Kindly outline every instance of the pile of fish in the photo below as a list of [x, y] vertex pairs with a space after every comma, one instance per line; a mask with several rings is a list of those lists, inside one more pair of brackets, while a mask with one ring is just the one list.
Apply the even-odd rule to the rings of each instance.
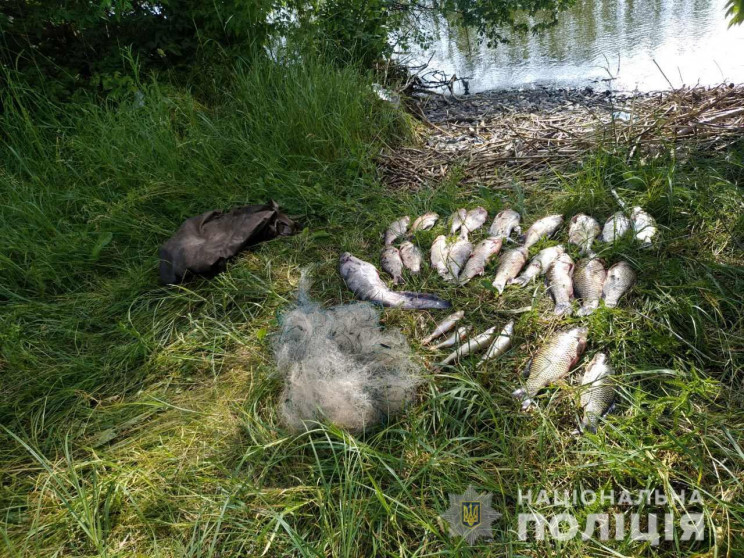
[[[612, 243], [630, 234], [644, 247], [652, 245], [658, 231], [653, 217], [639, 207], [635, 207], [627, 214], [622, 210], [609, 217], [602, 227], [594, 217], [583, 214], [573, 215], [568, 224], [567, 243], [580, 258], [576, 263], [563, 244], [548, 246], [530, 257], [529, 249], [545, 238], [554, 238], [565, 222], [563, 215], [556, 214], [537, 219], [522, 236], [520, 213], [508, 208], [497, 214], [482, 240], [474, 245], [469, 235], [482, 228], [488, 219], [488, 212], [480, 206], [470, 210], [462, 208], [454, 212], [447, 223], [448, 234], [441, 234], [433, 240], [430, 250], [431, 267], [445, 281], [462, 286], [485, 272], [490, 261], [500, 254], [500, 259], [492, 284], [497, 297], [509, 286], [524, 287], [543, 275], [557, 316], [570, 316], [574, 311], [574, 299], [580, 301], [576, 316], [588, 316], [604, 302], [605, 307], [614, 307], [635, 282], [636, 274], [628, 262], [620, 261], [606, 269], [605, 263], [594, 250], [598, 243]], [[581, 358], [587, 343], [588, 327], [581, 326], [559, 332], [549, 337], [538, 350], [525, 371], [525, 386], [513, 392], [525, 410], [534, 404], [534, 398], [541, 389], [567, 376]], [[437, 351], [449, 348], [452, 352], [438, 364], [444, 366], [474, 353], [483, 352], [479, 365], [499, 357], [511, 346], [515, 325], [513, 319], [501, 328], [493, 326], [473, 336], [473, 326], [460, 324], [466, 313], [458, 311], [443, 320], [422, 343]], [[439, 309], [451, 307], [450, 303], [432, 294], [393, 290], [381, 279], [376, 267], [347, 253], [340, 256], [340, 272], [347, 285], [358, 298], [383, 305], [412, 309]], [[439, 219], [439, 214], [429, 212], [415, 219], [409, 230], [410, 216], [405, 216], [392, 223], [385, 232], [381, 261], [382, 269], [391, 276], [394, 286], [404, 283], [404, 270], [417, 275], [424, 264], [421, 250], [413, 241], [416, 231], [433, 229]], [[581, 406], [584, 410], [582, 429], [595, 430], [599, 418], [609, 410], [614, 396], [613, 370], [605, 353], [597, 352], [586, 368], [582, 382]], [[501, 252], [504, 243], [512, 243], [512, 247]]]

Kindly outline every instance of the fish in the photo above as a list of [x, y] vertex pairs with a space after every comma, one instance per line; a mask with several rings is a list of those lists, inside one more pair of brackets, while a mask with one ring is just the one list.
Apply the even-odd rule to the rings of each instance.
[[435, 351], [461, 344], [466, 337], [472, 326], [460, 326], [452, 335], [443, 341], [436, 345], [431, 347], [431, 350]]
[[451, 215], [451, 227], [450, 232], [453, 236], [460, 229], [464, 223], [467, 217], [467, 211], [465, 208], [461, 208]]
[[591, 258], [580, 261], [574, 270], [573, 281], [576, 296], [581, 300], [582, 304], [581, 308], [577, 311], [577, 316], [587, 316], [594, 312], [599, 306], [603, 287], [607, 273], [601, 260], [597, 258]]
[[569, 243], [579, 246], [582, 254], [590, 253], [592, 244], [601, 231], [600, 225], [594, 218], [584, 214], [576, 214], [570, 221], [568, 236]]
[[438, 272], [440, 276], [444, 278], [448, 276], [449, 274], [447, 263], [449, 248], [446, 237], [444, 235], [440, 235], [433, 241], [430, 252], [431, 263], [433, 268]]
[[534, 402], [534, 397], [544, 387], [565, 377], [579, 360], [586, 346], [588, 331], [587, 327], [579, 327], [556, 333], [547, 340], [538, 350], [526, 369], [527, 379], [523, 388], [519, 388], [512, 393], [513, 397], [522, 401], [522, 409], [527, 410]]
[[537, 255], [533, 257], [529, 264], [519, 276], [513, 279], [509, 280], [508, 284], [515, 284], [523, 287], [530, 283], [534, 278], [543, 274], [557, 258], [565, 252], [564, 246], [560, 245], [546, 248], [540, 251]]
[[420, 271], [423, 259], [422, 253], [416, 245], [409, 241], [404, 241], [400, 246], [399, 250], [403, 265], [414, 274], [418, 274]]
[[460, 321], [464, 316], [464, 311], [458, 311], [446, 317], [439, 325], [437, 325], [431, 334], [422, 340], [422, 344], [425, 345], [429, 343], [433, 340], [443, 335], [453, 329], [459, 320]]
[[360, 300], [366, 300], [387, 307], [396, 307], [404, 309], [445, 309], [451, 307], [451, 303], [431, 294], [404, 291], [396, 292], [389, 289], [379, 276], [379, 272], [374, 265], [358, 258], [347, 252], [343, 252], [339, 258], [339, 272], [347, 286]]
[[495, 359], [505, 353], [507, 349], [511, 346], [515, 322], [512, 320], [507, 323], [498, 336], [496, 336], [486, 352], [479, 362], [481, 364], [487, 361]]
[[653, 237], [654, 238], [658, 231], [654, 218], [640, 207], [636, 206], [631, 210], [631, 218], [632, 226], [636, 239], [642, 241], [644, 247], [652, 246]]
[[411, 232], [415, 232], [421, 230], [428, 230], [434, 227], [439, 218], [438, 214], [434, 212], [428, 212], [415, 219], [410, 229]]
[[580, 404], [584, 411], [581, 426], [582, 430], [596, 433], [598, 420], [610, 410], [615, 396], [615, 386], [613, 380], [614, 371], [609, 362], [608, 356], [602, 352], [598, 352], [587, 366], [581, 382], [583, 389], [580, 396]]
[[612, 242], [624, 236], [631, 229], [631, 222], [622, 211], [616, 213], [608, 219], [603, 228], [600, 239], [605, 242]]
[[447, 255], [447, 275], [442, 277], [447, 281], [454, 282], [456, 281], [463, 267], [473, 251], [473, 244], [467, 240], [467, 236], [459, 238], [449, 247]]
[[384, 240], [384, 244], [387, 246], [391, 245], [395, 240], [406, 233], [410, 220], [410, 216], [405, 216], [390, 224], [385, 233]]
[[498, 213], [490, 227], [488, 232], [489, 236], [498, 238], [509, 239], [513, 231], [518, 235], [521, 234], [520, 220], [521, 218], [519, 213], [511, 209], [507, 209]]
[[404, 280], [402, 275], [403, 271], [403, 262], [398, 248], [389, 245], [382, 250], [381, 257], [381, 268], [393, 278], [393, 283], [397, 285], [402, 284]]
[[472, 338], [460, 346], [443, 360], [439, 364], [439, 366], [443, 366], [469, 354], [477, 351], [485, 347], [490, 343], [496, 332], [496, 328], [495, 326]]
[[462, 226], [461, 235], [468, 236], [466, 235], [480, 228], [485, 222], [488, 216], [488, 213], [486, 209], [482, 207], [477, 207], [477, 208], [470, 210], [466, 213], [466, 217]]
[[492, 285], [497, 290], [500, 295], [503, 291], [508, 281], [516, 277], [526, 262], [528, 254], [528, 249], [522, 246], [508, 251], [503, 254], [501, 258], [501, 262]]
[[574, 271], [574, 263], [569, 254], [563, 252], [550, 266], [546, 274], [546, 283], [549, 291], [555, 303], [554, 313], [559, 316], [570, 316], [572, 312], [572, 302], [574, 297], [572, 276]]
[[630, 264], [624, 261], [620, 261], [609, 268], [602, 290], [602, 298], [605, 302], [605, 306], [610, 307], [616, 307], [620, 298], [626, 293], [635, 282], [636, 275]]
[[461, 272], [458, 278], [459, 285], [464, 285], [476, 276], [484, 273], [486, 266], [492, 257], [500, 251], [503, 242], [501, 238], [488, 237], [479, 243], [474, 249]]
[[559, 229], [563, 222], [563, 216], [559, 214], [555, 214], [541, 218], [532, 225], [528, 230], [525, 236], [524, 246], [528, 248], [535, 244], [543, 237], [550, 237]]

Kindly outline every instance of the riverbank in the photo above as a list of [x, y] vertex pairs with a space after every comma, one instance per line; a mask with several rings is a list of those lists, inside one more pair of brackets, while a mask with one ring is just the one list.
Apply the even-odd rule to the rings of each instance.
[[[144, 102], [101, 103], [86, 98], [59, 105], [19, 86], [0, 118], [6, 150], [0, 151], [0, 349], [0, 555], [23, 557], [60, 556], [151, 557], [509, 555], [738, 556], [743, 552], [744, 340], [744, 143], [732, 136], [710, 146], [705, 138], [673, 144], [650, 128], [643, 141], [667, 146], [650, 159], [622, 139], [589, 144], [556, 159], [527, 159], [547, 142], [521, 140], [526, 130], [550, 141], [550, 154], [576, 141], [570, 122], [544, 120], [564, 115], [562, 103], [537, 116], [526, 110], [463, 113], [474, 122], [446, 121], [467, 105], [432, 106], [431, 123], [416, 122], [375, 98], [368, 79], [351, 70], [305, 60], [302, 66], [264, 63], [233, 72], [209, 106], [181, 88], [158, 82], [139, 84]], [[617, 211], [613, 187], [631, 204], [643, 205], [659, 223], [659, 242], [649, 251], [629, 242], [606, 248], [602, 258], [630, 261], [640, 280], [618, 309], [600, 308], [588, 321], [592, 331], [587, 352], [606, 351], [619, 375], [617, 410], [602, 421], [597, 435], [576, 436], [577, 378], [541, 392], [536, 412], [523, 414], [511, 396], [532, 353], [552, 331], [574, 321], [555, 321], [544, 285], [508, 290], [497, 299], [487, 279], [456, 288], [425, 265], [419, 276], [407, 276], [406, 289], [430, 292], [454, 302], [478, 331], [516, 319], [514, 345], [504, 356], [479, 368], [473, 358], [441, 370], [432, 366], [440, 357], [418, 343], [444, 314], [384, 309], [382, 325], [401, 329], [427, 373], [415, 402], [401, 417], [362, 437], [323, 423], [301, 436], [287, 433], [278, 414], [282, 381], [272, 355], [272, 336], [279, 328], [278, 315], [292, 303], [303, 267], [312, 269], [311, 296], [325, 306], [354, 301], [337, 272], [340, 251], [378, 263], [384, 229], [397, 217], [435, 211], [445, 217], [460, 207], [484, 206], [491, 216], [509, 206], [528, 224], [549, 213], [586, 213], [603, 219]], [[631, 515], [647, 509], [622, 505], [565, 507], [585, 527], [596, 512], [624, 516], [627, 532], [618, 540], [519, 537], [518, 513], [556, 514], [551, 502], [520, 506], [519, 493], [583, 490], [701, 491], [704, 523], [703, 540], [661, 540], [659, 545], [630, 537]], [[305, 227], [301, 234], [264, 243], [232, 260], [223, 275], [174, 287], [157, 284], [158, 248], [185, 218], [213, 209], [266, 201], [270, 196]], [[454, 495], [470, 486], [493, 495], [492, 506], [503, 515], [494, 525], [493, 538], [468, 547], [441, 518]], [[569, 107], [591, 124], [598, 107]], [[417, 237], [426, 253], [435, 230]], [[658, 511], [680, 514], [670, 503]]]
[[[413, 112], [426, 124], [425, 140], [414, 149], [392, 151], [383, 157], [382, 167], [387, 183], [393, 187], [414, 188], [441, 175], [442, 171], [456, 166], [462, 170], [466, 182], [488, 180], [492, 186], [507, 185], [515, 178], [526, 180], [541, 173], [547, 165], [553, 168], [569, 166], [592, 149], [628, 146], [629, 156], [656, 157], [667, 147], [681, 147], [680, 156], [691, 149], [719, 150], [739, 138], [744, 131], [744, 85], [725, 84], [711, 88], [686, 88], [648, 93], [613, 92], [589, 88], [575, 89], [540, 89], [495, 91], [466, 96], [418, 96]], [[494, 183], [497, 168], [502, 179]]]

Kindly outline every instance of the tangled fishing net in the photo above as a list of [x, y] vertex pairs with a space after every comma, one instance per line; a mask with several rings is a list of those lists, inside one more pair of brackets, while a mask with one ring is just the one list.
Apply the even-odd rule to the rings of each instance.
[[274, 345], [277, 366], [285, 381], [280, 410], [283, 420], [289, 429], [297, 432], [312, 426], [307, 422], [325, 420], [353, 432], [363, 432], [399, 413], [412, 398], [416, 387], [421, 383], [420, 367], [413, 362], [409, 345], [400, 331], [393, 329], [383, 330], [380, 325], [378, 311], [369, 303], [354, 303], [325, 309], [308, 299], [306, 284], [303, 280], [296, 306], [282, 315], [280, 319], [281, 328]]

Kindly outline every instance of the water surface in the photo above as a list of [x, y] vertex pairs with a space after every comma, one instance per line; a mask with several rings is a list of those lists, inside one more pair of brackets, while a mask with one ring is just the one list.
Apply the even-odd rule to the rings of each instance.
[[[592, 86], [628, 91], [633, 90], [648, 91], [669, 88], [668, 79], [673, 86], [701, 84], [714, 85], [724, 82], [744, 83], [744, 26], [729, 28], [725, 15], [726, 0], [579, 0], [572, 9], [561, 14], [556, 27], [539, 36], [516, 37], [512, 43], [491, 48], [477, 38], [475, 31], [449, 25], [443, 20], [429, 20], [430, 28], [438, 32], [434, 43], [426, 49], [414, 48], [406, 58], [410, 65], [424, 63], [431, 57], [430, 67], [461, 77], [469, 77], [470, 92], [494, 89], [545, 86]], [[654, 64], [654, 59], [667, 77]]]

